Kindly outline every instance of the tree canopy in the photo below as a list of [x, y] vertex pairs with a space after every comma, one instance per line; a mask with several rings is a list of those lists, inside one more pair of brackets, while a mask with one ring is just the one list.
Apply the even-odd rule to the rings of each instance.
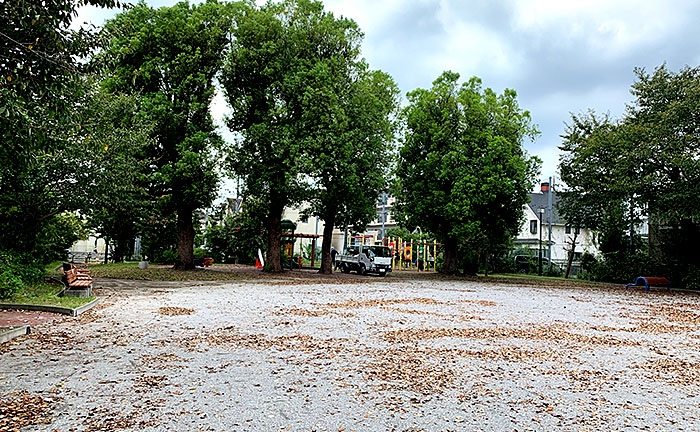
[[[38, 239], [46, 239], [55, 226], [71, 218], [58, 215], [85, 207], [89, 189], [93, 183], [91, 154], [93, 141], [86, 139], [86, 132], [96, 128], [90, 107], [94, 94], [94, 86], [85, 72], [85, 64], [80, 60], [93, 51], [98, 44], [98, 33], [81, 28], [73, 31], [70, 26], [80, 3], [108, 7], [116, 6], [119, 2], [108, 0], [35, 2], [19, 0], [12, 2], [3, 2], [0, 6], [0, 78], [0, 136], [5, 144], [0, 147], [0, 242], [2, 248], [31, 253], [39, 260], [52, 258], [53, 254], [42, 252], [46, 248], [38, 244]], [[75, 239], [62, 242], [49, 242], [60, 252]], [[63, 225], [67, 230], [72, 224]]]
[[443, 271], [450, 273], [457, 271], [459, 264], [467, 273], [474, 273], [480, 259], [485, 259], [519, 229], [523, 208], [528, 199], [527, 192], [532, 189], [539, 162], [536, 158], [528, 156], [521, 146], [525, 137], [533, 138], [538, 132], [531, 122], [529, 113], [518, 106], [515, 90], [506, 90], [500, 95], [487, 88], [483, 90], [480, 78], [473, 78], [459, 85], [459, 74], [447, 71], [435, 80], [431, 89], [418, 89], [408, 93], [409, 104], [404, 111], [405, 130], [396, 172], [395, 191], [399, 215], [408, 227], [419, 226], [444, 244], [445, 256]]
[[[281, 271], [280, 250], [281, 218], [284, 207], [306, 201], [311, 203], [312, 211], [320, 215], [331, 231], [338, 211], [356, 222], [368, 219], [366, 196], [374, 203], [383, 183], [384, 160], [371, 164], [366, 155], [382, 156], [383, 148], [376, 144], [386, 142], [388, 123], [382, 119], [393, 110], [395, 87], [388, 75], [369, 71], [359, 59], [361, 34], [353, 20], [335, 17], [324, 9], [322, 3], [308, 0], [290, 0], [277, 4], [269, 3], [258, 8], [250, 5], [232, 30], [233, 44], [222, 77], [227, 99], [233, 110], [227, 124], [239, 137], [230, 153], [230, 165], [234, 173], [245, 180], [246, 194], [263, 197], [269, 207], [266, 218], [268, 264], [273, 271]], [[324, 236], [324, 249], [330, 250], [331, 234]], [[361, 190], [360, 171], [366, 176], [363, 194]], [[357, 213], [341, 212], [346, 208], [358, 209], [363, 206]], [[348, 176], [347, 183], [340, 176]]]
[[[684, 68], [678, 73], [671, 72], [663, 65], [650, 74], [643, 69], [635, 69], [637, 79], [630, 90], [636, 99], [627, 109], [625, 117], [615, 121], [591, 112], [583, 116], [573, 116], [561, 147], [560, 171], [568, 189], [563, 195], [562, 208], [565, 217], [582, 219], [586, 225], [599, 230], [601, 234], [601, 250], [610, 267], [630, 268], [628, 273], [606, 274], [601, 277], [622, 281], [630, 278], [632, 273], [654, 266], [654, 262], [663, 266], [662, 271], [679, 283], [691, 264], [700, 262], [700, 257], [694, 246], [700, 238], [700, 207], [695, 199], [700, 191], [700, 123], [697, 114], [700, 110], [700, 68]], [[641, 244], [636, 228], [645, 219], [649, 225], [649, 245]], [[636, 256], [645, 257], [638, 267], [626, 263]]]
[[157, 197], [164, 216], [175, 214], [178, 230], [178, 256], [176, 267], [181, 268], [194, 268], [193, 253], [195, 211], [209, 205], [214, 198], [218, 182], [214, 153], [222, 141], [215, 128], [209, 107], [215, 92], [215, 79], [221, 68], [227, 44], [232, 12], [237, 4], [222, 5], [213, 0], [197, 6], [182, 2], [172, 7], [153, 9], [142, 2], [105, 24], [105, 28], [112, 38], [108, 46], [97, 58], [95, 63], [109, 72], [103, 77], [102, 85], [108, 92], [132, 94], [138, 97], [138, 116], [145, 118], [152, 126], [153, 145], [147, 151], [154, 165], [149, 185], [151, 195]]

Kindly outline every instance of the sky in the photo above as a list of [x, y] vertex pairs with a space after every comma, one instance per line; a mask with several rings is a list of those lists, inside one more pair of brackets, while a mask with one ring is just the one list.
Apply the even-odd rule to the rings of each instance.
[[[644, 67], [648, 72], [665, 63], [672, 71], [700, 65], [700, 2], [692, 0], [324, 0], [326, 11], [355, 20], [364, 33], [363, 55], [372, 69], [380, 69], [393, 76], [403, 95], [416, 88], [428, 88], [445, 69], [458, 72], [464, 81], [473, 76], [481, 77], [484, 86], [500, 92], [507, 88], [516, 90], [521, 108], [529, 111], [541, 134], [534, 142], [526, 142], [525, 147], [529, 154], [538, 156], [543, 162], [541, 176], [544, 182], [550, 176], [557, 176], [560, 139], [572, 114], [582, 114], [590, 109], [619, 118], [625, 114], [626, 105], [634, 102], [629, 90], [635, 80], [634, 67]], [[117, 11], [83, 7], [75, 23], [88, 22], [99, 26]], [[220, 96], [214, 100], [213, 115], [220, 123], [228, 108]], [[146, 3], [156, 7], [174, 5], [175, 0], [157, 0]]]

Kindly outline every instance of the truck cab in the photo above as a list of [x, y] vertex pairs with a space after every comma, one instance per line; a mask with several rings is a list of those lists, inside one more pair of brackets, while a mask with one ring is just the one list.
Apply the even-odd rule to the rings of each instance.
[[342, 272], [347, 273], [354, 271], [361, 275], [369, 273], [375, 273], [383, 276], [392, 271], [392, 254], [390, 248], [383, 246], [375, 245], [371, 246], [365, 245], [360, 245], [347, 248], [343, 254], [338, 256], [338, 266]]

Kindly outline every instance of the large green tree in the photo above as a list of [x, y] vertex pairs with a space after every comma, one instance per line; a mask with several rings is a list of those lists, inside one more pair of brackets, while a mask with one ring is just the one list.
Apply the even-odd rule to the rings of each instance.
[[408, 93], [409, 105], [404, 109], [405, 131], [397, 168], [395, 190], [399, 215], [409, 227], [419, 226], [425, 231], [430, 231], [444, 246], [444, 273], [455, 273], [461, 261], [465, 272], [474, 273], [479, 259], [483, 260], [519, 229], [524, 204], [528, 201], [527, 192], [532, 189], [539, 162], [536, 158], [528, 156], [522, 146], [524, 138], [536, 136], [537, 132], [531, 122], [529, 113], [518, 106], [515, 90], [506, 90], [500, 96], [488, 88], [484, 90], [478, 77], [460, 85], [458, 73], [444, 72], [433, 84], [432, 89], [418, 89]]
[[90, 143], [85, 140], [85, 131], [94, 127], [89, 106], [93, 88], [85, 72], [85, 64], [80, 60], [93, 51], [97, 43], [97, 34], [83, 29], [73, 30], [70, 25], [78, 6], [88, 4], [109, 7], [117, 6], [118, 2], [110, 0], [69, 1], [61, 0], [41, 2], [18, 0], [0, 3], [0, 134], [3, 144], [0, 148], [0, 242], [1, 248], [10, 248], [47, 257], [37, 245], [38, 239], [44, 238], [60, 221], [54, 220], [62, 213], [85, 207], [92, 181], [91, 174]]
[[212, 0], [196, 6], [183, 2], [171, 7], [152, 9], [144, 3], [140, 3], [105, 24], [105, 29], [113, 37], [108, 47], [98, 56], [96, 64], [108, 71], [103, 81], [104, 88], [111, 92], [137, 95], [139, 99], [138, 116], [144, 117], [152, 126], [152, 137], [154, 145], [150, 147], [149, 156], [153, 161], [153, 170], [150, 180], [150, 193], [161, 201], [160, 206], [168, 216], [173, 213], [177, 219], [178, 232], [176, 268], [194, 269], [193, 254], [195, 211], [211, 204], [216, 192], [219, 177], [215, 168], [215, 149], [220, 147], [222, 140], [216, 131], [210, 111], [210, 105], [215, 92], [215, 79], [220, 70], [227, 45], [232, 12], [237, 4], [223, 5]]
[[[651, 251], [653, 259], [664, 263], [666, 272], [679, 282], [689, 266], [700, 261], [695, 245], [700, 239], [700, 206], [695, 198], [700, 192], [700, 89], [700, 68], [685, 67], [678, 73], [671, 72], [663, 65], [650, 74], [642, 69], [635, 69], [637, 77], [631, 91], [635, 98], [622, 119], [614, 121], [606, 117], [598, 118], [592, 113], [574, 117], [563, 137], [560, 171], [568, 189], [563, 195], [562, 210], [567, 219], [580, 220], [585, 225], [600, 231], [602, 252], [606, 261], [622, 263], [632, 255], [646, 255], [646, 250]], [[634, 228], [644, 217], [649, 220], [651, 245], [638, 251], [639, 238]]]
[[143, 117], [132, 115], [138, 108], [137, 98], [132, 96], [107, 94], [99, 91], [93, 99], [92, 111], [95, 124], [99, 126], [92, 129], [86, 135], [86, 139], [92, 142], [92, 151], [91, 188], [88, 197], [88, 206], [81, 212], [87, 217], [88, 225], [106, 241], [109, 258], [119, 263], [130, 256], [131, 248], [154, 204], [154, 200], [148, 193], [150, 167], [154, 161], [148, 157], [148, 148], [154, 144], [150, 137], [152, 131], [149, 123], [143, 123]]
[[317, 67], [312, 72], [313, 76], [307, 81], [306, 97], [303, 102], [303, 123], [308, 134], [303, 141], [306, 167], [316, 186], [309, 202], [311, 211], [324, 221], [321, 267], [321, 273], [328, 274], [332, 273], [331, 246], [334, 226], [351, 227], [359, 231], [376, 216], [377, 198], [386, 187], [391, 161], [395, 124], [395, 114], [398, 104], [399, 90], [391, 77], [380, 71], [370, 71], [363, 62], [352, 59], [352, 63], [335, 66], [334, 62]]
[[[335, 17], [324, 9], [322, 3], [306, 0], [290, 0], [278, 4], [270, 3], [260, 7], [250, 5], [233, 30], [233, 45], [222, 78], [227, 99], [233, 110], [228, 122], [231, 130], [239, 134], [230, 157], [232, 171], [245, 180], [246, 194], [261, 196], [269, 205], [266, 217], [267, 238], [267, 262], [273, 271], [281, 271], [280, 251], [281, 217], [285, 206], [297, 204], [314, 196], [327, 182], [314, 164], [331, 165], [326, 161], [318, 161], [324, 157], [332, 158], [337, 139], [331, 137], [332, 132], [343, 134], [351, 129], [351, 125], [341, 125], [350, 118], [344, 111], [359, 102], [351, 100], [364, 91], [361, 84], [354, 84], [349, 77], [353, 70], [362, 72], [357, 63], [361, 35], [354, 21]], [[326, 226], [333, 225], [331, 210], [325, 210]], [[357, 145], [358, 140], [342, 149], [344, 154], [351, 145]], [[368, 184], [368, 190], [376, 189], [376, 185]], [[316, 148], [327, 156], [315, 154]], [[309, 156], [317, 157], [313, 163]], [[321, 213], [320, 204], [315, 210]], [[330, 234], [323, 239], [330, 240]]]

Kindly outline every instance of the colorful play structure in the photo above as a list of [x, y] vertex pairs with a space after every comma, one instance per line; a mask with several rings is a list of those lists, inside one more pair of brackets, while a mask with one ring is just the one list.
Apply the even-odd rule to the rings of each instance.
[[[435, 262], [438, 255], [438, 247], [442, 245], [433, 241], [425, 240], [420, 241], [406, 240], [399, 238], [386, 237], [382, 240], [378, 240], [376, 233], [347, 236], [346, 247], [361, 245], [383, 245], [390, 248], [393, 256], [392, 271], [412, 270], [423, 271], [435, 271]], [[284, 218], [281, 225], [282, 229], [281, 239], [284, 255], [290, 259], [289, 263], [290, 269], [302, 267], [301, 251], [303, 247], [304, 239], [309, 239], [311, 243], [311, 255], [310, 266], [314, 267], [316, 263], [316, 255], [317, 241], [323, 235], [315, 234], [296, 233], [296, 223]], [[295, 258], [295, 245], [299, 238], [298, 252]]]
[[377, 241], [376, 234], [364, 234], [360, 235], [348, 236], [347, 246], [360, 245], [383, 245], [391, 248], [393, 256], [392, 263], [392, 271], [408, 270], [429, 271], [435, 271], [435, 260], [438, 255], [438, 247], [443, 245], [433, 241], [426, 240], [413, 242], [413, 240], [408, 241], [401, 238], [384, 238], [383, 241]]

